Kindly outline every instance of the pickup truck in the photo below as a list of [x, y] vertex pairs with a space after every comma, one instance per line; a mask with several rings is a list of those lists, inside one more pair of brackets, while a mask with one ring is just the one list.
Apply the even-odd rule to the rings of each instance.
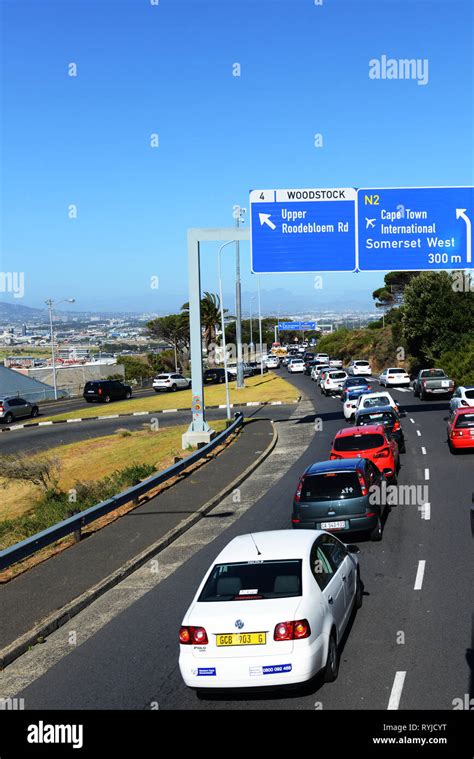
[[445, 395], [450, 399], [454, 393], [455, 385], [453, 380], [448, 377], [442, 369], [433, 368], [421, 370], [413, 382], [413, 391], [414, 395], [420, 397], [421, 400], [425, 400], [431, 395]]

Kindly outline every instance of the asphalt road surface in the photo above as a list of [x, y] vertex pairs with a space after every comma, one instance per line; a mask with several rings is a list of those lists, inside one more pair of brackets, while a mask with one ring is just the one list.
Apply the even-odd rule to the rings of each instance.
[[202, 700], [184, 686], [178, 668], [178, 627], [200, 581], [221, 548], [235, 535], [252, 531], [291, 528], [292, 497], [300, 474], [310, 462], [327, 459], [333, 434], [345, 424], [339, 399], [322, 397], [309, 377], [288, 375], [289, 379], [315, 401], [315, 412], [302, 422], [313, 425], [316, 417], [322, 420], [322, 431], [315, 432], [309, 447], [277, 484], [270, 484], [261, 498], [217, 538], [201, 544], [191, 556], [177, 555], [170, 575], [55, 663], [44, 669], [22, 689], [20, 676], [17, 695], [25, 698], [26, 708], [114, 708], [149, 709], [157, 702], [160, 709], [387, 709], [390, 700], [393, 708], [452, 710], [454, 700], [473, 696], [473, 540], [469, 526], [474, 457], [470, 455], [451, 456], [446, 443], [447, 402], [421, 402], [410, 393], [395, 389], [393, 393], [407, 413], [403, 421], [407, 444], [398, 484], [428, 486], [429, 511], [410, 505], [393, 507], [387, 518], [382, 542], [359, 541], [361, 572], [365, 587], [364, 601], [345, 638], [338, 681], [324, 686], [317, 682], [296, 692], [276, 691], [211, 695]]

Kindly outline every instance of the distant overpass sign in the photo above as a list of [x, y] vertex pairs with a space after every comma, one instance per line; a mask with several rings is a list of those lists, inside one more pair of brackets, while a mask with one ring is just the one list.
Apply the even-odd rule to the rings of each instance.
[[257, 273], [298, 273], [332, 271], [345, 271], [350, 272], [355, 270], [356, 228], [356, 190], [352, 188], [313, 188], [309, 189], [256, 190], [250, 192], [251, 248], [252, 272]]
[[425, 187], [412, 188], [359, 189], [357, 193], [358, 223], [358, 269], [362, 271], [419, 270], [436, 270], [472, 268], [472, 222], [474, 218], [474, 187]]
[[313, 321], [298, 321], [300, 322], [294, 321], [296, 322], [279, 322], [278, 327], [279, 331], [289, 330], [294, 331], [312, 331], [317, 330], [317, 322]]

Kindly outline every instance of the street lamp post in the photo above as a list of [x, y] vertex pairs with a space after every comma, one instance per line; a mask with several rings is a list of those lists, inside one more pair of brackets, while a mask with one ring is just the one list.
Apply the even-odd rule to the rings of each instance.
[[223, 249], [228, 245], [235, 242], [233, 241], [228, 241], [219, 247], [218, 256], [218, 269], [219, 289], [221, 321], [223, 356], [225, 379], [226, 402], [227, 418], [230, 422], [231, 417], [230, 406], [230, 398], [228, 377], [227, 368], [227, 359], [224, 315], [223, 294], [222, 286], [221, 267], [221, 254]]
[[250, 351], [250, 355], [252, 358], [252, 352], [256, 353], [253, 350], [254, 346], [253, 339], [253, 334], [252, 313], [252, 301], [255, 300], [255, 296], [251, 294], [250, 299], [250, 343], [249, 347]]
[[51, 299], [47, 299], [45, 302], [48, 308], [49, 313], [50, 329], [50, 336], [52, 356], [52, 369], [53, 377], [54, 397], [57, 401], [57, 392], [56, 369], [56, 363], [54, 342], [53, 321], [53, 309], [58, 305], [64, 302], [73, 303], [75, 302], [75, 299], [64, 299], [56, 303]]
[[[235, 240], [236, 248], [236, 330], [237, 352], [237, 375], [236, 388], [241, 389], [245, 387], [244, 380], [242, 346], [242, 328], [241, 305], [241, 286], [240, 263], [240, 249], [239, 240]], [[239, 208], [239, 212], [236, 219], [236, 227], [238, 228], [243, 219], [245, 209]]]
[[258, 308], [259, 330], [260, 357], [261, 369], [261, 376], [263, 376], [263, 356], [262, 333], [262, 327], [261, 304], [260, 278], [258, 275], [257, 279], [258, 289]]

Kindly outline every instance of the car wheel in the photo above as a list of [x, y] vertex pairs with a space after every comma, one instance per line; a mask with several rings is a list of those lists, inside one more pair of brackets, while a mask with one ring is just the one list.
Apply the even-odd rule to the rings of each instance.
[[127, 399], [130, 399], [132, 395], [132, 392], [131, 391], [127, 391], [125, 395], [126, 400]]
[[39, 411], [38, 407], [34, 406], [33, 407], [31, 413], [31, 417], [34, 418], [36, 418], [38, 415]]
[[418, 392], [415, 386], [413, 388], [413, 393], [414, 397], [418, 397]]
[[450, 441], [449, 442], [449, 449], [452, 455], [456, 455], [458, 454], [458, 450], [453, 446], [452, 445]]
[[175, 384], [173, 384], [171, 388], [172, 393], [177, 391], [177, 385]]
[[357, 581], [355, 599], [355, 608], [360, 609], [362, 605], [363, 601], [363, 589], [364, 587], [360, 575], [359, 570], [357, 573]]
[[399, 447], [400, 453], [405, 454], [406, 452], [406, 444], [403, 442], [400, 447], [400, 449]]
[[109, 403], [111, 401], [111, 397], [108, 395], [107, 394], [104, 398], [104, 402], [107, 403]]
[[334, 631], [330, 634], [327, 659], [323, 674], [323, 682], [328, 683], [333, 682], [337, 679], [339, 667], [339, 654], [337, 646], [336, 637]]
[[379, 515], [377, 520], [377, 524], [376, 525], [370, 533], [370, 539], [375, 542], [378, 542], [382, 540], [382, 536], [383, 532], [382, 529], [382, 525], [380, 515]]
[[4, 418], [4, 422], [7, 424], [11, 424], [11, 423], [13, 420], [13, 416], [11, 413], [7, 413]]

